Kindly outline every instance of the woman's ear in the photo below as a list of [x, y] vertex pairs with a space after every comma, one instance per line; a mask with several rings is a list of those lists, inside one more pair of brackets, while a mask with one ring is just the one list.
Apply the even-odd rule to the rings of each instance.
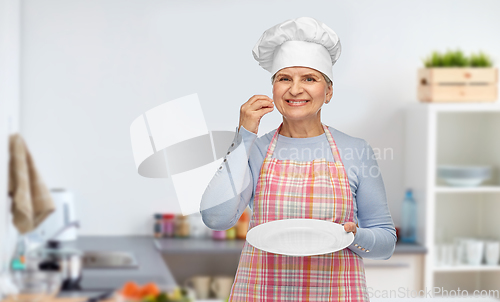
[[333, 95], [333, 85], [331, 84], [329, 84], [327, 88], [326, 99], [326, 103], [329, 103]]

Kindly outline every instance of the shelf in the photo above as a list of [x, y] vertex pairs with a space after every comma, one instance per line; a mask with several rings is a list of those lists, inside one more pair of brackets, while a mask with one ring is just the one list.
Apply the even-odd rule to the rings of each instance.
[[420, 103], [416, 106], [425, 106], [427, 109], [436, 111], [437, 112], [500, 112], [500, 105], [499, 101], [494, 103]]
[[[424, 276], [425, 288], [442, 287], [446, 288], [487, 289], [500, 284], [500, 265], [495, 266], [479, 265], [435, 266], [433, 262], [438, 252], [435, 242], [452, 240], [456, 237], [480, 237], [500, 239], [500, 221], [498, 217], [500, 210], [500, 140], [496, 139], [500, 132], [500, 102], [486, 103], [419, 104], [408, 108], [406, 113], [405, 142], [405, 187], [413, 188], [417, 201], [420, 231], [418, 240], [430, 249], [426, 255]], [[493, 166], [493, 173], [489, 180], [476, 187], [455, 187], [447, 185], [437, 174], [439, 165], [462, 165]]]
[[435, 188], [435, 192], [438, 193], [500, 193], [500, 186], [486, 186], [470, 187], [466, 187], [436, 186]]
[[495, 265], [497, 266], [491, 265], [457, 265], [455, 266], [436, 266], [434, 269], [435, 272], [464, 272], [471, 271], [469, 272], [480, 271], [500, 271], [500, 265]]

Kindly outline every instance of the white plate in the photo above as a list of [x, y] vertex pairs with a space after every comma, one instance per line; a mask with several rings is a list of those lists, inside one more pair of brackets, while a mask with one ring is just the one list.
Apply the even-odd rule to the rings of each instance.
[[292, 256], [307, 256], [325, 254], [341, 250], [350, 245], [354, 241], [354, 236], [352, 232], [346, 232], [343, 226], [331, 221], [312, 219], [283, 219], [261, 224], [249, 230], [246, 236], [246, 240], [253, 246], [267, 252]]

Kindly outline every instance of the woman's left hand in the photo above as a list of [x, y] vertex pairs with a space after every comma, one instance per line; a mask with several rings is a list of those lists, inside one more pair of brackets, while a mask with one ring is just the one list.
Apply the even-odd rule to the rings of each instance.
[[344, 230], [347, 232], [353, 232], [354, 237], [356, 234], [357, 228], [355, 223], [353, 222], [348, 222], [344, 224]]

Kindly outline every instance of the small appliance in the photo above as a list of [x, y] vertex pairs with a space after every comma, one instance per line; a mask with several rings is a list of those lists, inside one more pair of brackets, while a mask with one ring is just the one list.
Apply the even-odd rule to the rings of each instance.
[[55, 211], [48, 216], [48, 217], [32, 232], [44, 241], [48, 241], [50, 239], [62, 241], [73, 241], [77, 239], [77, 228], [71, 228], [60, 234], [57, 237], [53, 238], [54, 235], [65, 226], [77, 220], [73, 193], [69, 190], [61, 188], [55, 188], [50, 190], [51, 195], [55, 206]]

